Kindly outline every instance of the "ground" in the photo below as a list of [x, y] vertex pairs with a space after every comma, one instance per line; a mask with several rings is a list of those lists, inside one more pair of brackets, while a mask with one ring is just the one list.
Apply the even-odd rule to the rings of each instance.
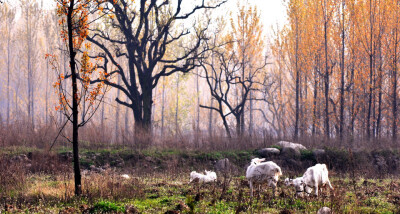
[[[0, 182], [1, 210], [11, 213], [129, 213], [268, 213], [314, 213], [323, 206], [331, 207], [336, 213], [400, 213], [400, 180], [390, 176], [380, 179], [364, 179], [362, 175], [343, 174], [331, 171], [331, 181], [335, 189], [332, 193], [328, 188], [318, 197], [294, 198], [295, 189], [284, 186], [282, 182], [287, 174], [283, 172], [277, 192], [274, 197], [271, 189], [263, 185], [260, 192], [256, 192], [254, 198], [250, 198], [249, 189], [242, 170], [234, 175], [228, 174], [218, 174], [218, 181], [210, 184], [189, 184], [189, 173], [197, 166], [175, 168], [183, 161], [177, 158], [172, 158], [178, 153], [173, 151], [161, 152], [148, 151], [142, 152], [144, 161], [137, 160], [136, 167], [106, 167], [104, 171], [98, 172], [83, 169], [83, 194], [80, 198], [73, 195], [73, 176], [70, 162], [54, 157], [65, 157], [65, 150], [61, 149], [54, 153], [45, 155], [44, 151], [34, 151], [32, 161], [28, 161], [28, 167], [24, 161], [8, 161], [10, 154], [14, 157], [30, 151], [20, 150], [7, 153], [0, 162], [1, 169]], [[112, 158], [116, 152], [110, 151], [93, 151], [85, 150], [82, 155], [83, 162], [96, 163], [99, 156], [106, 152], [104, 160], [112, 165], [121, 165], [120, 161], [110, 161], [119, 158]], [[191, 153], [198, 155], [191, 160], [207, 158], [212, 159], [228, 155], [249, 158], [249, 153], [242, 151], [234, 155], [230, 153], [213, 154]], [[207, 162], [203, 164], [199, 163], [197, 170], [208, 169], [211, 165]], [[131, 178], [127, 179], [120, 178], [123, 173], [129, 174]], [[86, 154], [91, 154], [92, 159], [85, 159]], [[175, 164], [162, 164], [158, 162], [171, 162]], [[139, 164], [144, 165], [140, 171], [135, 168], [140, 168]], [[124, 151], [125, 156], [129, 156], [129, 152]], [[125, 161], [124, 165], [130, 165]]]

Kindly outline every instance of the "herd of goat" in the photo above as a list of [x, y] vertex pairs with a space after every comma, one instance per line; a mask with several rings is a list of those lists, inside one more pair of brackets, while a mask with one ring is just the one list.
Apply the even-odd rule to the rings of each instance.
[[[301, 178], [300, 177], [293, 179], [286, 178], [284, 183], [288, 186], [294, 186], [296, 191], [296, 196], [303, 197], [304, 193], [309, 196], [314, 188], [316, 197], [318, 195], [318, 191], [327, 184], [332, 191], [334, 189], [331, 184], [328, 177], [328, 170], [325, 164], [315, 164], [317, 165], [308, 168]], [[275, 163], [271, 161], [264, 162], [266, 158], [253, 158], [250, 164], [247, 168], [246, 177], [249, 183], [250, 188], [250, 192], [251, 198], [253, 195], [253, 188], [256, 184], [260, 185], [266, 183], [267, 183], [269, 187], [272, 187], [274, 195], [275, 195], [277, 184], [280, 176], [282, 176], [282, 171], [280, 167]], [[206, 183], [216, 181], [217, 177], [216, 173], [211, 171], [206, 170], [204, 175], [193, 170], [190, 174], [190, 182], [195, 182]]]

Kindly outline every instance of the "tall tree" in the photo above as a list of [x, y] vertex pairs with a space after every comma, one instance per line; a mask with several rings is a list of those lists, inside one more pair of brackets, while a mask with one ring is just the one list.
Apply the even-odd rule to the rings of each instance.
[[[177, 72], [189, 72], [197, 66], [193, 63], [200, 55], [199, 47], [206, 39], [204, 35], [207, 26], [193, 32], [185, 26], [179, 27], [176, 23], [186, 20], [194, 15], [198, 11], [204, 9], [213, 9], [220, 6], [225, 0], [214, 5], [207, 5], [204, 0], [200, 5], [194, 6], [188, 13], [182, 10], [183, 5], [181, 0], [174, 4], [167, 0], [160, 1], [154, 0], [141, 0], [137, 4], [131, 1], [125, 0], [108, 0], [107, 3], [101, 5], [100, 7], [103, 12], [106, 22], [110, 23], [110, 27], [103, 30], [95, 29], [91, 29], [92, 35], [87, 39], [103, 51], [97, 56], [104, 59], [104, 63], [103, 68], [107, 69], [107, 62], [113, 64], [117, 69], [107, 72], [107, 76], [117, 75], [121, 75], [123, 84], [119, 85], [109, 81], [105, 81], [105, 84], [120, 90], [128, 97], [130, 102], [127, 102], [116, 99], [118, 103], [132, 109], [135, 120], [135, 132], [143, 130], [147, 132], [151, 127], [151, 109], [153, 101], [153, 90], [157, 85], [161, 77], [170, 75]], [[177, 48], [176, 44], [183, 38], [191, 34], [197, 36], [193, 43], [181, 48], [183, 54], [175, 56], [167, 56], [166, 53], [173, 49]], [[122, 35], [123, 39], [113, 38], [108, 31], [118, 29], [118, 33]], [[120, 57], [127, 60], [127, 69], [125, 69], [117, 62]], [[155, 67], [159, 64], [160, 68], [157, 72]], [[102, 80], [97, 80], [92, 83], [100, 82]]]
[[12, 55], [12, 34], [11, 34], [13, 29], [12, 27], [15, 20], [16, 10], [12, 7], [6, 3], [4, 7], [3, 8], [2, 14], [4, 15], [5, 21], [5, 33], [6, 37], [7, 65], [7, 114], [6, 118], [7, 124], [8, 126], [10, 123], [10, 105], [11, 101], [10, 94], [10, 77], [11, 73]]
[[37, 38], [38, 34], [37, 30], [40, 22], [39, 22], [41, 14], [41, 10], [39, 5], [37, 1], [31, 0], [23, 0], [21, 3], [23, 13], [24, 13], [26, 28], [26, 41], [26, 49], [27, 69], [28, 101], [27, 110], [28, 114], [28, 118], [29, 118], [33, 128], [35, 124], [35, 89], [37, 80], [35, 75], [37, 72], [38, 51], [37, 48]]
[[[256, 6], [252, 6], [247, 2], [240, 4], [238, 0], [238, 5], [239, 11], [236, 17], [231, 17], [232, 36], [232, 40], [238, 41], [234, 43], [234, 48], [237, 53], [237, 57], [241, 62], [241, 73], [242, 71], [241, 79], [252, 78], [257, 69], [259, 69], [260, 65], [264, 63], [263, 54], [261, 54], [264, 50], [263, 26], [260, 17], [260, 13]], [[248, 129], [250, 136], [253, 128], [253, 90], [250, 90], [249, 99], [249, 127]], [[245, 120], [244, 112], [241, 116], [240, 129], [241, 134], [244, 134]], [[241, 87], [241, 95], [243, 100], [246, 90]]]

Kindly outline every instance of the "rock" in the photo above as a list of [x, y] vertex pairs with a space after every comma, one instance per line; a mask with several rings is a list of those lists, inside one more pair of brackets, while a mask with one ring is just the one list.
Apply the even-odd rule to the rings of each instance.
[[281, 141], [276, 144], [280, 146], [283, 148], [290, 147], [288, 148], [293, 148], [299, 150], [304, 150], [308, 149], [304, 146], [300, 144], [299, 144], [285, 141]]
[[214, 166], [216, 171], [221, 172], [228, 172], [234, 170], [235, 166], [230, 162], [228, 158], [224, 158], [224, 159], [219, 160], [215, 162]]
[[326, 207], [323, 207], [319, 209], [317, 213], [318, 214], [331, 214], [332, 212], [330, 208]]
[[264, 148], [257, 151], [257, 152], [260, 157], [264, 158], [268, 158], [272, 157], [277, 156], [280, 154], [280, 150], [276, 148]]
[[281, 157], [286, 160], [291, 159], [299, 159], [301, 158], [301, 154], [299, 150], [291, 147], [283, 147], [283, 148], [280, 154]]

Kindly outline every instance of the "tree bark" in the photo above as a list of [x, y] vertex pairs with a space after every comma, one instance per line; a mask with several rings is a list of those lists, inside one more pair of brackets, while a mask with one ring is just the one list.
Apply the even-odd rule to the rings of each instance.
[[298, 19], [296, 15], [295, 26], [295, 73], [295, 116], [294, 139], [297, 140], [299, 136], [299, 129], [300, 111], [300, 75], [298, 65], [298, 56], [299, 42], [299, 38]]
[[393, 57], [392, 79], [392, 118], [392, 137], [395, 141], [397, 138], [397, 58], [398, 40], [398, 36], [397, 25], [394, 32], [395, 41]]
[[345, 92], [345, 43], [345, 18], [344, 14], [345, 2], [346, 1], [342, 0], [342, 16], [341, 35], [341, 53], [340, 68], [341, 72], [340, 75], [341, 79], [340, 88], [340, 106], [339, 131], [339, 135], [340, 139], [343, 139], [344, 125], [344, 114], [345, 98], [344, 100]]
[[[117, 105], [116, 107], [115, 122], [115, 126], [114, 137], [115, 135], [114, 139], [117, 144], [119, 141], [119, 136], [120, 130], [119, 126], [120, 120], [119, 122], [120, 116], [119, 117], [120, 113], [120, 105]], [[121, 83], [121, 77], [122, 76], [118, 75], [118, 81], [117, 79], [119, 86]], [[120, 95], [120, 90], [117, 90], [117, 99]]]
[[179, 83], [180, 77], [178, 73], [177, 72], [176, 88], [176, 98], [175, 115], [175, 134], [177, 137], [179, 130], [178, 117], [179, 111], [178, 113], [179, 109]]
[[165, 77], [163, 77], [162, 90], [162, 99], [161, 116], [161, 135], [163, 138], [164, 134], [164, 119], [165, 103]]
[[72, 101], [72, 112], [73, 134], [73, 138], [72, 142], [73, 146], [74, 170], [75, 180], [74, 178], [75, 184], [75, 195], [81, 195], [81, 178], [79, 162], [79, 155], [78, 132], [78, 97], [77, 78], [75, 60], [76, 53], [73, 46], [73, 40], [72, 18], [74, 7], [74, 1], [76, 0], [71, 0], [68, 10], [67, 18], [68, 34], [68, 41], [70, 60], [70, 64], [72, 83], [72, 92], [73, 96]]
[[329, 139], [330, 137], [329, 110], [329, 79], [330, 73], [329, 75], [328, 56], [328, 34], [327, 30], [328, 26], [327, 4], [325, 0], [325, 10], [324, 19], [325, 17], [324, 24], [324, 40], [325, 60], [325, 82], [324, 80], [325, 88], [325, 115], [324, 113], [325, 119], [325, 137]]
[[11, 31], [10, 23], [8, 20], [8, 15], [7, 18], [7, 29], [8, 33], [7, 38], [7, 127], [10, 123], [10, 86], [10, 71], [11, 73], [10, 66], [11, 61], [10, 58], [10, 51], [11, 53], [10, 45], [11, 41], [10, 29]]

